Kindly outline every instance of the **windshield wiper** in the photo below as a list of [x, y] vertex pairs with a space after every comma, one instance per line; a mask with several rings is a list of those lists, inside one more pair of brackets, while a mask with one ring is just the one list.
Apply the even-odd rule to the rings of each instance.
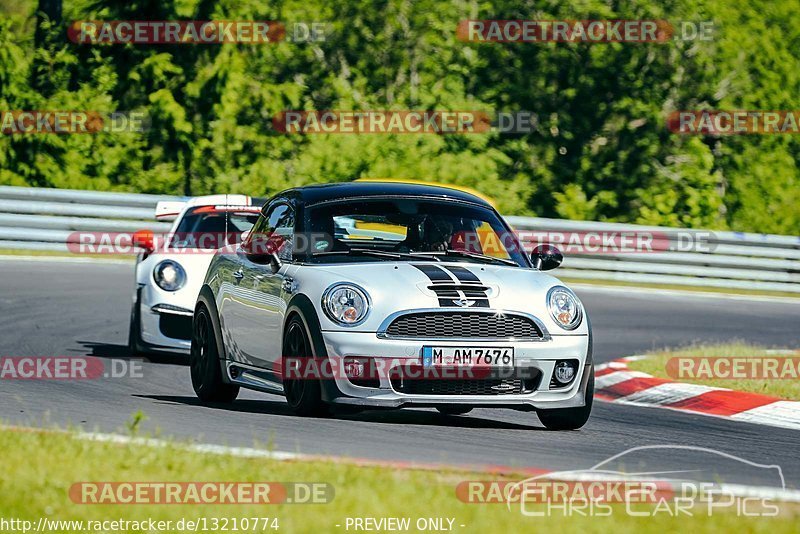
[[519, 266], [515, 261], [508, 259], [500, 258], [483, 254], [453, 249], [447, 249], [447, 250], [440, 252], [411, 253], [411, 255], [417, 255], [442, 256], [440, 255], [449, 256], [458, 256], [482, 260], [492, 262], [497, 262], [508, 265]]

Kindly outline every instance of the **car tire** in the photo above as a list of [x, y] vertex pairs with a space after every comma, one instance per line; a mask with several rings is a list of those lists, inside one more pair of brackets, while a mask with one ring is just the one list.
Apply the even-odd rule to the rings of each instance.
[[447, 406], [435, 407], [439, 412], [444, 415], [463, 415], [471, 412], [473, 408], [468, 406], [457, 406]]
[[592, 408], [594, 393], [594, 373], [592, 368], [591, 374], [587, 383], [584, 406], [575, 408], [567, 408], [537, 411], [540, 420], [545, 427], [549, 430], [576, 430], [585, 425], [589, 418]]
[[[287, 402], [294, 413], [298, 415], [315, 417], [330, 415], [330, 407], [322, 399], [322, 389], [319, 380], [308, 378], [283, 379], [284, 392]], [[284, 357], [297, 358], [314, 358], [312, 346], [303, 321], [299, 316], [295, 315], [288, 322], [284, 331], [283, 352]], [[283, 369], [288, 367], [284, 364]]]
[[193, 388], [198, 398], [203, 402], [216, 403], [229, 403], [235, 400], [239, 392], [239, 387], [224, 382], [220, 363], [218, 337], [208, 309], [205, 305], [201, 304], [196, 308], [192, 329], [192, 338], [190, 354], [190, 369]]
[[146, 351], [142, 348], [141, 341], [140, 302], [140, 296], [139, 291], [137, 291], [135, 300], [131, 310], [128, 343], [129, 350], [132, 356], [139, 354], [144, 354]]

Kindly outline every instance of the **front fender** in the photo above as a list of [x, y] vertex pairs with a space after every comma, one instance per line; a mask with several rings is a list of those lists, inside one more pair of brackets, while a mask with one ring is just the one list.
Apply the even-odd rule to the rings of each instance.
[[[299, 316], [306, 329], [306, 334], [311, 341], [312, 345], [313, 354], [315, 358], [324, 359], [328, 357], [327, 351], [325, 345], [318, 316], [312, 301], [305, 294], [297, 294], [289, 301], [285, 317], [284, 330], [287, 322], [294, 315]], [[331, 402], [341, 395], [333, 380], [327, 380], [320, 380], [322, 391], [322, 399], [327, 402]]]

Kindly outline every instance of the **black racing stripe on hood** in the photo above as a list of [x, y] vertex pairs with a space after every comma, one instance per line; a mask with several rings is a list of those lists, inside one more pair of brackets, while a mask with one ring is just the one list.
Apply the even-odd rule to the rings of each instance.
[[472, 272], [464, 267], [458, 266], [445, 266], [444, 269], [446, 269], [452, 273], [457, 277], [460, 282], [471, 283], [481, 283], [480, 279]]
[[469, 287], [470, 284], [481, 284], [482, 282], [476, 274], [464, 267], [458, 266], [445, 266], [444, 268], [453, 273], [463, 285], [459, 289], [463, 294], [466, 299], [476, 302], [470, 307], [482, 307], [489, 308], [489, 303], [487, 291], [482, 287]]
[[430, 286], [437, 296], [440, 307], [446, 307], [455, 306], [454, 301], [461, 298], [459, 292], [453, 289], [437, 288], [435, 284]]
[[454, 281], [450, 275], [442, 269], [434, 265], [418, 264], [414, 264], [413, 266], [421, 271], [434, 283], [447, 283], [452, 284]]
[[[454, 281], [447, 271], [452, 272], [462, 284], [481, 282], [473, 273], [462, 267], [447, 267], [441, 268], [434, 265], [412, 265], [423, 272], [434, 284], [428, 287], [436, 293], [440, 307], [460, 307], [456, 302], [465, 298], [474, 302], [471, 307], [486, 308], [490, 307], [488, 297], [485, 291], [480, 288], [453, 288]], [[445, 284], [452, 287], [444, 288], [437, 288], [436, 284]]]
[[462, 297], [457, 290], [450, 288], [437, 288], [435, 284], [445, 284], [452, 285], [455, 281], [443, 270], [435, 265], [412, 265], [421, 271], [430, 279], [433, 284], [430, 288], [434, 291], [438, 298], [439, 307], [450, 307], [455, 306], [454, 301]]

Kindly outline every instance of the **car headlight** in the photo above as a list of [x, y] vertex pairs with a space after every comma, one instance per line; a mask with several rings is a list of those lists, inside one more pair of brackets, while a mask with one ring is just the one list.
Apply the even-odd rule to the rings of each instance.
[[572, 291], [562, 286], [555, 286], [548, 291], [547, 298], [547, 303], [550, 314], [557, 324], [567, 330], [574, 330], [581, 322], [583, 313], [581, 304], [579, 300]]
[[170, 260], [164, 260], [156, 265], [153, 272], [154, 279], [157, 285], [162, 289], [166, 291], [176, 291], [182, 287], [186, 281], [186, 272], [177, 262]]
[[322, 296], [322, 307], [328, 317], [333, 321], [344, 326], [354, 326], [360, 324], [366, 317], [369, 311], [370, 304], [368, 295], [364, 290], [355, 284], [345, 283], [337, 283], [329, 287]]

